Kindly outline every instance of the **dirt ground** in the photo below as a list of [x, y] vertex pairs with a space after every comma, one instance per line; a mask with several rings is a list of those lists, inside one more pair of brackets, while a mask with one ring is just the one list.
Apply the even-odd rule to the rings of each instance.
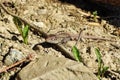
[[[25, 62], [13, 67], [12, 69], [8, 69], [6, 72], [2, 72], [3, 67], [6, 66], [6, 67], [12, 65], [18, 61], [18, 62], [25, 57], [30, 54], [35, 54], [35, 56], [37, 56], [45, 54], [60, 57], [65, 57], [72, 60], [75, 58], [73, 56], [71, 57], [64, 51], [54, 44], [52, 44], [52, 42], [59, 41], [59, 34], [62, 33], [66, 33], [70, 35], [75, 37], [75, 36], [79, 35], [80, 31], [82, 31], [83, 37], [80, 41], [76, 40], [69, 40], [62, 43], [61, 41], [60, 45], [64, 46], [65, 50], [71, 52], [72, 47], [77, 43], [77, 45], [76, 45], [80, 52], [81, 58], [82, 56], [82, 61], [86, 67], [92, 71], [93, 73], [97, 73], [98, 68], [98, 64], [97, 59], [95, 52], [95, 48], [99, 48], [100, 52], [101, 52], [102, 58], [104, 65], [109, 67], [108, 71], [105, 74], [103, 80], [120, 80], [120, 17], [119, 10], [120, 10], [117, 6], [117, 10], [109, 8], [105, 6], [92, 3], [84, 1], [84, 0], [50, 0], [0, 0], [1, 3], [4, 3], [4, 5], [8, 11], [20, 17], [25, 20], [31, 24], [35, 25], [36, 27], [44, 32], [49, 35], [51, 34], [54, 35], [58, 35], [58, 39], [54, 40], [50, 42], [46, 42], [46, 38], [44, 34], [40, 33], [37, 33], [37, 31], [33, 29], [30, 30], [28, 36], [28, 44], [24, 44], [21, 36], [13, 21], [13, 15], [9, 14], [1, 7], [0, 8], [0, 68], [1, 66], [0, 73], [1, 71], [0, 76], [1, 80], [15, 80], [16, 76], [19, 72], [21, 70], [29, 64], [29, 61], [25, 60]], [[84, 36], [91, 36], [95, 38], [103, 38], [108, 40], [95, 39], [89, 38], [84, 38]], [[98, 12], [97, 16], [94, 16], [93, 14], [94, 10]]]

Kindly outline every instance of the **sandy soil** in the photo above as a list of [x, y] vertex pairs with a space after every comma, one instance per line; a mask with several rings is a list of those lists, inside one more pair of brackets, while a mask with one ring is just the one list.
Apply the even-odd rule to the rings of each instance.
[[[58, 34], [62, 32], [67, 33], [73, 36], [74, 36], [78, 35], [81, 30], [83, 30], [82, 34], [88, 36], [92, 36], [98, 38], [105, 38], [110, 40], [101, 40], [97, 39], [97, 40], [82, 38], [81, 39], [76, 45], [80, 52], [82, 57], [82, 60], [85, 66], [89, 68], [93, 73], [97, 73], [98, 65], [97, 58], [95, 52], [95, 48], [99, 48], [100, 52], [101, 52], [102, 58], [104, 65], [109, 67], [108, 71], [107, 72], [104, 77], [105, 80], [119, 80], [120, 78], [120, 22], [119, 11], [114, 11], [107, 8], [103, 6], [97, 5], [92, 3], [88, 3], [84, 1], [79, 1], [79, 2], [75, 0], [74, 2], [71, 0], [19, 0], [3, 0], [4, 5], [7, 9], [7, 10], [16, 15], [19, 16], [24, 19], [28, 22], [36, 26], [44, 32], [48, 34]], [[18, 61], [26, 57], [29, 53], [35, 54], [38, 56], [44, 53], [49, 55], [53, 55], [55, 56], [71, 58], [65, 55], [64, 51], [63, 51], [54, 45], [56, 44], [50, 44], [45, 42], [45, 37], [38, 33], [33, 29], [32, 28], [29, 32], [28, 43], [27, 45], [23, 43], [23, 40], [20, 34], [13, 21], [13, 16], [7, 13], [6, 12], [1, 6], [0, 9], [0, 60], [0, 67], [7, 66], [14, 64], [16, 62], [15, 59]], [[5, 73], [1, 73], [0, 76], [2, 80], [11, 80], [15, 79], [17, 72], [27, 65], [26, 64], [23, 66], [17, 66]], [[71, 40], [60, 44], [64, 46], [66, 50], [71, 52], [72, 47], [76, 44], [77, 40]], [[93, 14], [94, 10], [98, 12], [97, 16], [94, 16]], [[20, 53], [16, 55], [11, 55], [9, 54], [13, 52], [14, 53]], [[15, 77], [11, 78], [11, 75]]]

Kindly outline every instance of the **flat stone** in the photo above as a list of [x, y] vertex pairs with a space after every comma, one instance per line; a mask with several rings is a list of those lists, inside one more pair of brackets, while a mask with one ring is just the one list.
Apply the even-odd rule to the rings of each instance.
[[75, 61], [70, 60], [63, 57], [58, 57], [47, 55], [43, 55], [45, 56], [41, 56], [37, 59], [33, 61], [21, 70], [18, 74], [16, 80], [97, 80], [97, 77], [86, 67], [81, 63], [79, 63]]

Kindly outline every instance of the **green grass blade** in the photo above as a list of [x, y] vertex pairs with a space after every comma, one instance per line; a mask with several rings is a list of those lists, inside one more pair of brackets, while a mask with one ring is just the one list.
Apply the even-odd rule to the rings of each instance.
[[25, 25], [22, 31], [22, 37], [23, 35], [24, 43], [28, 44], [26, 43], [28, 43], [28, 38], [29, 26], [27, 25]]
[[109, 68], [110, 67], [108, 67], [103, 67], [102, 72], [101, 70], [102, 73], [102, 77], [105, 73]]
[[78, 62], [82, 62], [82, 61], [79, 50], [78, 50], [76, 46], [73, 46], [72, 48], [72, 52], [75, 58]]
[[97, 57], [98, 63], [98, 79], [101, 80], [105, 73], [108, 69], [110, 67], [104, 67], [104, 65], [102, 61], [100, 52], [98, 48], [95, 48], [95, 52]]
[[95, 48], [95, 52], [97, 57], [98, 63], [100, 66], [102, 62], [102, 61], [100, 52], [98, 48]]
[[28, 42], [28, 38], [29, 26], [24, 24], [19, 18], [15, 17], [14, 16], [13, 20], [18, 30], [22, 36], [24, 43], [27, 44]]
[[28, 36], [29, 28], [29, 26], [27, 25], [25, 25], [22, 31], [23, 35], [24, 38]]
[[16, 17], [13, 17], [13, 20], [17, 28], [20, 33], [21, 35], [22, 33], [22, 21]]
[[102, 67], [102, 61], [100, 52], [98, 48], [95, 48], [95, 52], [97, 57], [98, 63], [98, 76], [99, 80], [100, 80], [100, 77], [102, 73], [102, 69], [101, 71]]

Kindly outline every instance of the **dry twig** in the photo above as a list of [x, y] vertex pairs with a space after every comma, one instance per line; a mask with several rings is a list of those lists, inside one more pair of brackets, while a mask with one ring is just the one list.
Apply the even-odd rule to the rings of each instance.
[[23, 62], [30, 61], [35, 57], [31, 54], [30, 53], [27, 57], [13, 64], [9, 66], [4, 67], [0, 69], [0, 73], [1, 73], [5, 72], [14, 67], [23, 63]]

